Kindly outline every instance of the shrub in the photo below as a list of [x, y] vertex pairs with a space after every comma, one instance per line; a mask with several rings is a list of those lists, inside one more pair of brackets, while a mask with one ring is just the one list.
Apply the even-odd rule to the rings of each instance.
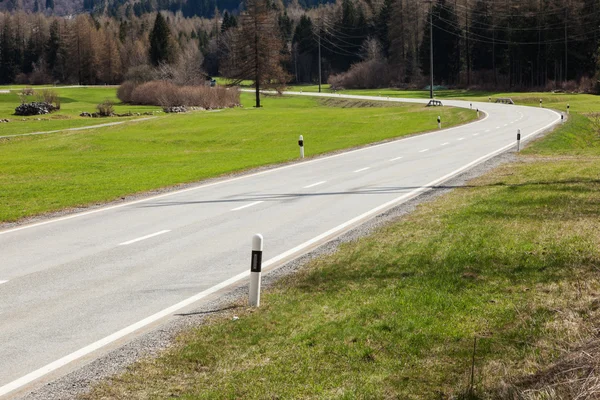
[[118, 89], [118, 96], [121, 101], [141, 105], [153, 105], [160, 106], [164, 108], [185, 106], [190, 107], [201, 107], [205, 109], [228, 108], [240, 105], [240, 95], [238, 90], [234, 88], [215, 87], [203, 86], [179, 86], [168, 81], [151, 81], [136, 86], [134, 82], [126, 82]]
[[44, 89], [46, 90], [39, 91], [36, 93], [36, 97], [38, 102], [43, 103], [53, 104], [56, 110], [60, 109], [60, 99], [58, 94], [56, 91], [48, 89]]
[[332, 89], [368, 89], [384, 87], [388, 86], [391, 79], [390, 68], [384, 60], [377, 59], [373, 59], [354, 64], [351, 67], [347, 72], [330, 76], [328, 80]]
[[128, 103], [132, 102], [132, 93], [136, 86], [136, 84], [132, 81], [124, 81], [119, 87], [117, 93], [117, 97], [124, 103]]
[[111, 101], [107, 99], [108, 100], [105, 100], [101, 103], [97, 105], [98, 115], [103, 117], [107, 117], [115, 115], [114, 114], [114, 103]]

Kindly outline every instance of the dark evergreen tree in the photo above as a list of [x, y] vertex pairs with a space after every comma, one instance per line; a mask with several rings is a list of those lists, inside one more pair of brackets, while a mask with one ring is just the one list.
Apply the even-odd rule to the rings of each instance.
[[62, 45], [62, 41], [60, 35], [60, 26], [58, 20], [54, 20], [51, 24], [49, 30], [49, 38], [46, 44], [45, 57], [48, 67], [49, 71], [54, 71], [56, 65], [59, 52]]
[[14, 79], [17, 72], [17, 64], [15, 61], [15, 55], [17, 51], [17, 44], [13, 32], [10, 18], [5, 18], [4, 25], [0, 37], [0, 83], [10, 83], [14, 82]]
[[170, 63], [174, 62], [174, 54], [171, 39], [171, 33], [166, 21], [159, 11], [155, 20], [154, 26], [150, 34], [149, 41], [150, 41], [149, 56], [153, 65], [158, 65], [161, 63]]
[[46, 0], [46, 9], [54, 10], [54, 0]]
[[[460, 69], [460, 40], [462, 33], [453, 6], [447, 3], [446, 0], [438, 0], [432, 9], [433, 25], [434, 70], [434, 79], [439, 83], [444, 83], [448, 84], [457, 82]], [[420, 61], [422, 74], [428, 76], [430, 73], [430, 28], [429, 24], [425, 24], [423, 39], [420, 48]], [[427, 18], [429, 22], [429, 14]]]
[[488, 1], [484, 0], [477, 0], [471, 14], [471, 22], [469, 30], [472, 38], [471, 51], [472, 68], [475, 70], [491, 70], [493, 67], [493, 43], [491, 43], [495, 34], [492, 30], [492, 18], [489, 6]]
[[389, 31], [389, 25], [393, 10], [393, 5], [396, 0], [384, 0], [384, 3], [376, 17], [374, 24], [374, 32], [381, 46], [384, 57], [389, 57], [390, 44]]
[[314, 27], [311, 19], [304, 13], [295, 29], [292, 41], [294, 49], [294, 68], [297, 79], [301, 82], [312, 82], [318, 67], [317, 50], [317, 38], [314, 31]]

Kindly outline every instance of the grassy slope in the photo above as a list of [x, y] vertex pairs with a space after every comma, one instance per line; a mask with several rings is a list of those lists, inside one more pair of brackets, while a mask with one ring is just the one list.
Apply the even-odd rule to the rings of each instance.
[[229, 398], [376, 398], [437, 399], [464, 394], [469, 381], [473, 341], [477, 337], [475, 392], [479, 398], [506, 397], [511, 385], [501, 383], [542, 368], [573, 347], [593, 336], [600, 311], [590, 305], [599, 294], [600, 232], [596, 224], [600, 216], [600, 138], [583, 116], [576, 116], [568, 124], [523, 151], [516, 163], [504, 166], [431, 203], [420, 206], [414, 214], [377, 231], [375, 235], [344, 246], [335, 254], [315, 261], [305, 271], [286, 280], [263, 296], [261, 310], [248, 310], [242, 305], [232, 312], [241, 318], [231, 321], [231, 315], [182, 335], [173, 349], [160, 358], [141, 362], [114, 380], [99, 385], [88, 398], [167, 398], [206, 399]]
[[[160, 111], [160, 107], [140, 106], [132, 106], [119, 103], [116, 97], [116, 88], [95, 87], [93, 88], [48, 88], [57, 92], [61, 100], [61, 110], [47, 115], [23, 117], [13, 115], [16, 106], [20, 105], [19, 90], [12, 90], [10, 94], [0, 93], [0, 119], [8, 119], [12, 122], [5, 124], [0, 124], [0, 136], [21, 134], [25, 133], [56, 130], [87, 126], [132, 119], [137, 117], [95, 118], [78, 117], [81, 112], [96, 112], [96, 106], [107, 99], [115, 102], [115, 113], [124, 114], [128, 112], [137, 113]], [[36, 101], [36, 96], [27, 96], [27, 102]], [[37, 86], [34, 90], [44, 90]], [[6, 87], [12, 89], [14, 87]]]
[[[23, 217], [74, 206], [115, 199], [125, 195], [202, 179], [267, 164], [292, 160], [298, 157], [297, 139], [300, 134], [304, 135], [307, 156], [355, 146], [436, 128], [436, 115], [440, 112], [449, 125], [466, 122], [476, 117], [473, 111], [447, 108], [431, 110], [421, 106], [407, 105], [358, 109], [323, 106], [321, 100], [306, 98], [264, 98], [264, 108], [258, 110], [251, 107], [252, 95], [244, 94], [241, 99], [247, 107], [216, 112], [196, 112], [183, 115], [171, 115], [144, 122], [84, 131], [59, 133], [43, 136], [23, 137], [0, 141], [0, 221], [12, 221]], [[96, 102], [99, 96], [93, 89], [68, 89], [73, 91], [72, 96], [86, 97], [91, 92]]]

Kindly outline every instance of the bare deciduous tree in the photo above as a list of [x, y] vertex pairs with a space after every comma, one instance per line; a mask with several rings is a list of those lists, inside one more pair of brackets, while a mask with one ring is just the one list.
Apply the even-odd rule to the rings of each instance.
[[238, 84], [245, 80], [253, 80], [256, 92], [256, 107], [260, 107], [260, 88], [273, 88], [279, 91], [288, 80], [288, 76], [282, 65], [283, 57], [282, 50], [283, 46], [277, 23], [277, 15], [271, 6], [269, 0], [248, 0], [247, 9], [239, 18], [239, 27], [232, 32], [229, 52], [223, 66], [223, 75], [233, 80], [233, 84]]

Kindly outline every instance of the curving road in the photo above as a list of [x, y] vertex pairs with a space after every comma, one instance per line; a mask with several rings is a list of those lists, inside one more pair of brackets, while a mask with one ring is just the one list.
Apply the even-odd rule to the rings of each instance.
[[[258, 231], [265, 236], [264, 267], [273, 266], [309, 250], [315, 246], [465, 170], [514, 146], [518, 128], [525, 140], [560, 122], [560, 115], [548, 109], [474, 102], [472, 106], [488, 113], [484, 119], [461, 127], [434, 132], [206, 185], [0, 232], [0, 396], [10, 397], [32, 385], [59, 375], [78, 362], [89, 360], [106, 346], [114, 345], [229, 285], [247, 279], [251, 236]], [[444, 101], [445, 105], [470, 108], [468, 102]], [[377, 97], [322, 94], [328, 96], [381, 100]], [[427, 100], [389, 99], [393, 101], [423, 103]], [[309, 132], [305, 137], [307, 153], [311, 153]]]

